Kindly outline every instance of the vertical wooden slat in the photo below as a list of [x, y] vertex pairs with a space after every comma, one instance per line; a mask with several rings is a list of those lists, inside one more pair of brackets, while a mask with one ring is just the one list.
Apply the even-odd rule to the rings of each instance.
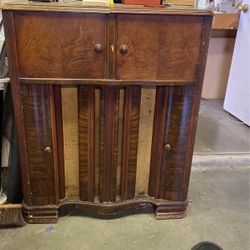
[[79, 197], [79, 153], [78, 130], [78, 116], [77, 87], [61, 87], [62, 108], [63, 130], [64, 154], [64, 159], [65, 181], [65, 197]]
[[124, 120], [123, 141], [122, 161], [121, 190], [121, 199], [124, 200], [129, 199], [133, 199], [135, 195], [136, 166], [137, 160], [138, 138], [139, 126], [140, 104], [141, 91], [141, 87], [133, 86], [134, 87], [126, 87], [125, 94]]
[[158, 87], [157, 86], [156, 91], [155, 111], [154, 118], [153, 133], [152, 144], [151, 159], [150, 164], [150, 168], [149, 191], [149, 195], [153, 197], [158, 198], [160, 179], [161, 160], [162, 154], [163, 140], [166, 116], [165, 115], [167, 107], [168, 87]]
[[56, 113], [55, 120], [56, 118], [56, 127], [57, 141], [58, 161], [58, 165], [59, 185], [59, 194], [61, 200], [65, 197], [65, 182], [64, 163], [64, 151], [63, 144], [64, 146], [63, 137], [62, 108], [61, 92], [61, 88], [59, 85], [55, 85], [57, 86], [54, 86], [54, 102]]
[[51, 85], [49, 88], [50, 113], [51, 127], [52, 146], [53, 152], [53, 166], [54, 164], [53, 170], [54, 180], [55, 192], [55, 196], [56, 204], [59, 204], [60, 196], [59, 176], [58, 159], [58, 143], [57, 139], [58, 139], [56, 119], [56, 109], [55, 102], [54, 87]]
[[122, 160], [123, 137], [124, 121], [124, 105], [125, 89], [123, 88], [120, 89], [119, 104], [119, 116], [118, 141], [118, 155], [117, 174], [117, 198], [120, 198], [121, 184], [121, 178]]
[[95, 164], [95, 197], [97, 200], [95, 201], [98, 201], [99, 197], [99, 160], [100, 154], [99, 150], [100, 136], [100, 89], [96, 88], [95, 91]]
[[156, 88], [151, 87], [149, 88], [142, 88], [141, 99], [140, 117], [139, 124], [139, 128], [138, 151], [137, 163], [136, 180], [136, 195], [141, 195], [148, 194], [149, 175], [150, 167], [150, 158], [152, 143], [153, 124], [155, 103]]
[[95, 123], [95, 91], [94, 86], [80, 86], [78, 89], [78, 96], [79, 130], [79, 176], [80, 192], [80, 196], [81, 200], [94, 201], [95, 191], [95, 129], [94, 125]]
[[108, 201], [116, 201], [116, 183], [118, 155], [118, 133], [119, 99], [119, 88], [115, 87], [105, 87], [101, 89], [101, 96], [100, 129], [100, 142], [99, 175], [99, 186], [100, 200], [101, 202]]

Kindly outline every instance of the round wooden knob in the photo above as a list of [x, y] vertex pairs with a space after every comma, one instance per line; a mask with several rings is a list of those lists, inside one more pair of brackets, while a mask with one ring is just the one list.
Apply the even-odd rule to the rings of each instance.
[[49, 153], [53, 152], [52, 151], [51, 147], [49, 146], [47, 146], [44, 148], [44, 152]]
[[97, 43], [96, 45], [95, 43], [94, 50], [95, 52], [99, 54], [103, 51], [103, 48], [101, 44]]
[[165, 150], [170, 151], [172, 147], [171, 146], [170, 144], [165, 144], [164, 147]]
[[124, 55], [127, 54], [128, 50], [128, 47], [126, 45], [122, 45], [120, 48], [120, 53]]

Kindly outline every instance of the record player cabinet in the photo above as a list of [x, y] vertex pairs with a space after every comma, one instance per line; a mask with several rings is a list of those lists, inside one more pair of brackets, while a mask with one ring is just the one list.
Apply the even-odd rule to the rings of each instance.
[[3, 14], [10, 69], [11, 83], [18, 137], [24, 197], [23, 210], [26, 221], [32, 223], [51, 223], [57, 221], [59, 208], [67, 204], [103, 215], [112, 215], [149, 206], [154, 207], [157, 218], [162, 219], [184, 217], [186, 209], [189, 181], [198, 112], [212, 16], [208, 11], [169, 8], [163, 9], [115, 7], [111, 8], [87, 8], [77, 4], [46, 3], [42, 4], [24, 2], [24, 4], [3, 4]]

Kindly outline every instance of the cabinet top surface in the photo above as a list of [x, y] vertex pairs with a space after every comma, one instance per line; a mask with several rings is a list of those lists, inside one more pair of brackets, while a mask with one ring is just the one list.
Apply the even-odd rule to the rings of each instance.
[[7, 0], [1, 4], [0, 8], [4, 10], [17, 10], [40, 11], [46, 11], [69, 12], [75, 12], [98, 13], [108, 14], [117, 13], [142, 14], [153, 14], [176, 15], [212, 15], [212, 11], [203, 9], [198, 9], [194, 7], [174, 7], [170, 6], [159, 8], [146, 7], [141, 5], [132, 5], [116, 4], [112, 7], [96, 6], [88, 6], [81, 1], [71, 0], [73, 1], [53, 2], [49, 3], [49, 2], [45, 3], [41, 2], [33, 2], [26, 0]]

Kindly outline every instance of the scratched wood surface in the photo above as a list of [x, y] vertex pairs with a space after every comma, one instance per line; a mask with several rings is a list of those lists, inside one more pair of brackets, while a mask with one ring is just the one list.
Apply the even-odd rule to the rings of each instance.
[[195, 91], [195, 86], [187, 86], [185, 87], [158, 87], [156, 94], [156, 101], [153, 138], [152, 145], [150, 177], [149, 194], [160, 199], [176, 200], [180, 200], [185, 196], [183, 188], [185, 169], [186, 168], [185, 155], [187, 150], [188, 138], [191, 129], [190, 125], [190, 121]]
[[[15, 15], [15, 22], [17, 46], [17, 52], [19, 59], [20, 75], [23, 77], [41, 77], [74, 78], [105, 78], [105, 49], [106, 45], [105, 34], [105, 15], [97, 15], [73, 13], [62, 14], [64, 13], [18, 12]], [[95, 52], [95, 47], [99, 43], [103, 49], [100, 53]]]
[[[148, 206], [155, 206], [157, 218], [179, 218], [185, 215], [186, 204], [196, 126], [210, 30], [212, 20], [208, 12], [204, 13], [192, 11], [171, 11], [122, 9], [95, 10], [99, 13], [72, 13], [61, 12], [64, 7], [57, 12], [49, 11], [4, 11], [7, 45], [18, 132], [22, 168], [24, 197], [23, 209], [26, 220], [30, 222], [55, 222], [58, 215], [59, 196], [61, 206], [71, 203], [80, 208], [94, 211], [99, 214], [116, 214], [122, 210], [130, 210]], [[151, 99], [147, 97], [150, 91], [142, 88], [149, 87], [156, 88]], [[23, 94], [20, 90], [21, 81], [23, 86]], [[144, 123], [146, 118], [150, 128]], [[65, 181], [65, 200], [63, 189]], [[61, 89], [61, 96], [57, 93]]]
[[[22, 87], [22, 98], [24, 110], [24, 116], [25, 132], [27, 143], [29, 173], [31, 178], [32, 202], [35, 205], [44, 205], [55, 204], [56, 202], [54, 179], [54, 165], [53, 158], [52, 137], [51, 128], [50, 105], [51, 105], [50, 101], [49, 86], [38, 86], [34, 85], [26, 86], [26, 85]], [[49, 151], [45, 150], [48, 146], [51, 150]]]
[[[117, 18], [117, 47], [117, 75], [118, 79], [144, 79], [153, 80], [169, 79], [182, 80], [187, 82], [195, 80], [196, 66], [198, 62], [203, 22], [203, 17], [197, 17], [183, 16], [175, 17], [164, 16], [126, 15], [119, 15]], [[121, 45], [126, 45], [128, 49], [127, 55], [120, 53], [119, 49]]]

